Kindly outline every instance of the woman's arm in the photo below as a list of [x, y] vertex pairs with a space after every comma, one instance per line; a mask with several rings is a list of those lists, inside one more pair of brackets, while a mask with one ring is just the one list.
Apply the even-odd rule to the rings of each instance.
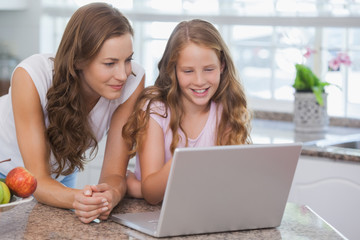
[[100, 219], [106, 219], [112, 210], [120, 201], [124, 196], [126, 192], [126, 175], [129, 158], [128, 151], [130, 150], [128, 145], [125, 142], [122, 136], [122, 129], [128, 118], [133, 111], [135, 103], [137, 99], [144, 87], [145, 77], [143, 77], [140, 84], [131, 96], [125, 103], [121, 104], [113, 114], [108, 133], [103, 165], [99, 182], [101, 185], [105, 184], [110, 187], [103, 193], [107, 196], [109, 204], [109, 210], [101, 215]]
[[163, 199], [172, 161], [171, 159], [165, 164], [165, 152], [163, 131], [159, 124], [152, 118], [150, 116], [149, 122], [146, 133], [142, 140], [142, 145], [138, 152], [140, 161], [142, 181], [142, 188], [141, 188], [144, 199], [151, 204], [156, 204], [160, 203]]
[[80, 190], [72, 189], [66, 187], [57, 181], [51, 178], [49, 159], [49, 147], [48, 149], [45, 133], [45, 122], [39, 96], [35, 86], [29, 74], [22, 68], [17, 68], [14, 73], [12, 80], [12, 85], [11, 89], [13, 109], [16, 131], [17, 139], [20, 150], [25, 166], [37, 179], [37, 188], [34, 194], [35, 198], [40, 202], [53, 206], [64, 208], [71, 208], [74, 196]]

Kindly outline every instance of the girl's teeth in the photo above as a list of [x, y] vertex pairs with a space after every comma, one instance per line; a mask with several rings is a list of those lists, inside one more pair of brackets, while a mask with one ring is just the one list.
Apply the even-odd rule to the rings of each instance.
[[206, 91], [206, 89], [201, 89], [203, 90], [193, 90], [197, 93], [202, 93]]

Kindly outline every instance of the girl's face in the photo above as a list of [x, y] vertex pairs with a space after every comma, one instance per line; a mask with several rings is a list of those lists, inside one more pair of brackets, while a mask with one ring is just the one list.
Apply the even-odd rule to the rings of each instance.
[[176, 72], [181, 92], [181, 97], [185, 107], [189, 106], [202, 107], [208, 107], [210, 100], [214, 95], [218, 88], [220, 81], [220, 75], [223, 69], [219, 60], [214, 50], [190, 42], [186, 47], [179, 52], [179, 56], [176, 67]]
[[124, 34], [124, 35], [111, 38], [105, 41], [97, 56], [91, 61], [80, 68], [81, 70], [82, 85], [85, 96], [90, 104], [95, 102], [96, 103], [100, 96], [110, 100], [119, 98], [122, 92], [122, 89], [128, 77], [132, 73], [131, 63], [133, 52], [132, 38], [131, 34]]

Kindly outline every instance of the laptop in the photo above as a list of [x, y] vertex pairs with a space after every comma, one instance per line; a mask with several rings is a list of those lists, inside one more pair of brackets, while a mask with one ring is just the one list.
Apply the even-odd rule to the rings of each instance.
[[154, 237], [163, 237], [209, 233], [279, 227], [281, 223], [291, 186], [302, 147], [302, 143], [289, 143], [287, 144], [262, 144], [219, 146], [196, 148], [178, 148], [174, 151], [174, 155], [161, 210], [153, 212], [123, 213], [112, 214], [111, 219], [116, 222]]

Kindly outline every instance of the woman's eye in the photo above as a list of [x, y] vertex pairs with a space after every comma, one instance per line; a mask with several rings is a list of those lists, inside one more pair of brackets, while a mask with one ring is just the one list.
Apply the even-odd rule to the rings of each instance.
[[212, 71], [215, 69], [213, 68], [206, 68], [205, 71], [209, 71], [207, 72]]
[[185, 70], [182, 72], [187, 73], [191, 73], [193, 71], [191, 70]]
[[108, 63], [103, 63], [105, 64], [103, 65], [110, 66], [114, 65], [114, 62], [110, 62]]
[[127, 59], [126, 58], [126, 62], [130, 62], [134, 59], [132, 57]]

